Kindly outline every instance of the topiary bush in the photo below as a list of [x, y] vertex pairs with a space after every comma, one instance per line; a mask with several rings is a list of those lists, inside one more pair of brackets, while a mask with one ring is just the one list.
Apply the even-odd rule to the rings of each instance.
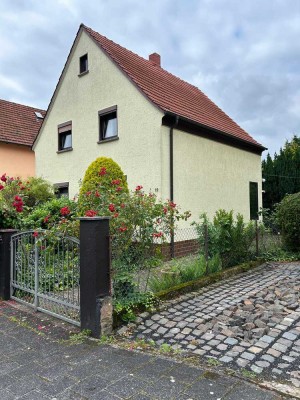
[[298, 193], [285, 196], [283, 200], [277, 205], [276, 212], [276, 219], [281, 230], [282, 237], [283, 243], [287, 250], [296, 251], [300, 251], [300, 192]]
[[95, 191], [95, 190], [102, 191], [106, 189], [110, 189], [113, 181], [117, 188], [118, 187], [120, 192], [128, 192], [128, 187], [126, 177], [118, 164], [110, 158], [104, 157], [99, 157], [89, 165], [87, 169], [80, 189], [79, 198], [88, 192]]

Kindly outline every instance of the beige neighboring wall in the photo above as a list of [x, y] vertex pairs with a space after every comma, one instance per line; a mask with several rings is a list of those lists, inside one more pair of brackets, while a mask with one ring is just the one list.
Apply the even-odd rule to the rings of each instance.
[[35, 156], [33, 151], [29, 147], [12, 144], [0, 143], [0, 175], [5, 173], [9, 176], [13, 177], [18, 176], [25, 178], [29, 176], [35, 176]]
[[[262, 206], [262, 191], [261, 156], [256, 154], [198, 136], [186, 133], [178, 130], [174, 130], [174, 201], [184, 210], [191, 210], [192, 216], [189, 221], [198, 220], [200, 213], [205, 212], [211, 218], [218, 209], [232, 210], [236, 213], [241, 213], [247, 222], [250, 218], [249, 182], [258, 182], [259, 207]], [[169, 128], [162, 126], [162, 137], [163, 171], [162, 188], [163, 196], [169, 196]]]
[[[74, 49], [70, 61], [66, 68], [65, 73], [34, 148], [36, 156], [36, 173], [53, 183], [69, 182], [69, 194], [72, 198], [79, 190], [78, 180], [83, 178], [85, 172], [90, 163], [100, 156], [111, 157], [118, 163], [127, 176], [129, 187], [133, 188], [140, 183], [146, 190], [160, 188], [161, 174], [160, 130], [163, 113], [150, 103], [118, 68], [83, 31]], [[99, 132], [98, 111], [116, 105], [118, 108], [118, 134], [119, 140], [98, 144]], [[68, 121], [72, 121], [72, 151], [57, 154], [58, 140], [57, 126]], [[88, 53], [89, 72], [78, 78], [79, 68], [79, 57]]]

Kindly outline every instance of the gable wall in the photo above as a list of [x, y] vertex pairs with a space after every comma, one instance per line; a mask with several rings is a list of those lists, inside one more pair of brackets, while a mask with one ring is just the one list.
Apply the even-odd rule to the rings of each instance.
[[[259, 207], [262, 207], [262, 193], [261, 156], [224, 144], [174, 129], [174, 201], [180, 206], [183, 211], [189, 210], [193, 213], [190, 221], [198, 220], [199, 214], [205, 212], [211, 218], [217, 210], [222, 208], [228, 211], [232, 210], [236, 213], [241, 213], [247, 222], [250, 217], [249, 188], [249, 181], [258, 182]], [[162, 172], [162, 191], [164, 197], [169, 197], [169, 127], [162, 126], [162, 133]]]
[[[160, 127], [163, 114], [146, 99], [114, 64], [83, 31], [76, 46], [50, 111], [35, 146], [37, 175], [42, 176], [54, 183], [69, 182], [70, 198], [78, 192], [78, 181], [83, 178], [86, 169], [92, 161], [101, 156], [111, 157], [119, 164], [128, 178], [129, 187], [133, 188], [138, 184], [144, 185], [145, 190], [159, 188], [161, 177]], [[119, 140], [108, 143], [97, 144], [99, 132], [98, 111], [114, 105], [118, 105], [118, 132]], [[58, 138], [57, 125], [72, 120], [72, 151], [57, 154]], [[78, 78], [79, 66], [79, 57], [88, 53], [89, 73]]]
[[4, 173], [11, 177], [19, 176], [24, 178], [35, 175], [35, 160], [34, 153], [29, 147], [12, 144], [0, 143], [0, 176]]

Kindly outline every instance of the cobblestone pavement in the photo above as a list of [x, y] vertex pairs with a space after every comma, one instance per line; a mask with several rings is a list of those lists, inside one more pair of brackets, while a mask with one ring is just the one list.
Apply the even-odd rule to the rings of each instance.
[[[84, 343], [77, 343], [73, 338], [73, 345], [61, 339], [68, 339], [70, 332], [40, 313], [35, 314], [27, 313], [13, 307], [8, 303], [0, 301], [0, 356], [1, 360], [0, 377], [0, 400], [123, 400], [127, 399], [136, 400], [251, 400], [284, 400], [279, 394], [264, 390], [254, 385], [239, 379], [218, 374], [207, 373], [207, 371], [153, 355], [144, 354], [99, 344], [89, 340]], [[74, 334], [77, 328], [71, 328]]]
[[163, 311], [151, 315], [147, 313], [140, 315], [135, 326], [129, 335], [130, 338], [152, 339], [159, 345], [166, 343], [177, 349], [185, 350], [201, 356], [215, 359], [233, 369], [244, 369], [270, 379], [290, 381], [296, 388], [300, 388], [300, 302], [299, 298], [300, 280], [300, 263], [283, 264], [274, 263], [264, 265], [255, 270], [214, 284], [166, 303]]

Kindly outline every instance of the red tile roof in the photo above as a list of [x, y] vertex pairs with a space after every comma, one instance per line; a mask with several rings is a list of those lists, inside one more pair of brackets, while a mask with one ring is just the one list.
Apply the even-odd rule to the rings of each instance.
[[42, 119], [38, 119], [35, 114], [35, 112], [40, 112], [44, 117], [45, 111], [43, 110], [15, 103], [0, 99], [0, 142], [3, 142], [28, 146], [31, 147], [42, 123]]
[[259, 147], [264, 148], [209, 99], [201, 90], [173, 75], [160, 67], [117, 44], [82, 24], [81, 26], [94, 40], [100, 47], [125, 73], [148, 98], [157, 106], [165, 112], [169, 112], [211, 129], [223, 132], [233, 137]]

